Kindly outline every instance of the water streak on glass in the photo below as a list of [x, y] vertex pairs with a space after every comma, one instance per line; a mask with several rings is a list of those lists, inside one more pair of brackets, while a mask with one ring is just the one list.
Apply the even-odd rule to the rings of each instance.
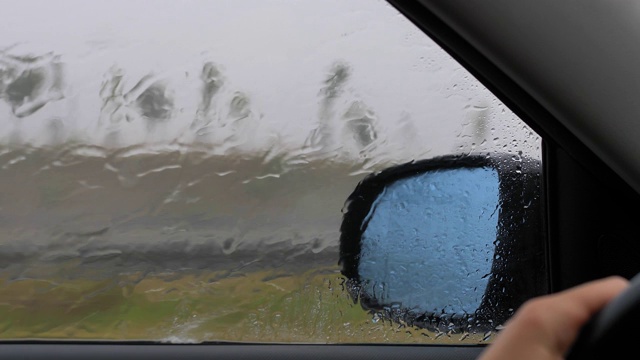
[[441, 50], [382, 0], [343, 2], [158, 0], [151, 9], [145, 1], [28, 0], [6, 4], [11, 10], [0, 25], [0, 339], [147, 339], [173, 342], [230, 341], [339, 343], [344, 342], [396, 342], [479, 343], [486, 339], [462, 334], [434, 334], [422, 329], [399, 326], [366, 311], [352, 301], [338, 265], [338, 239], [344, 201], [364, 176], [395, 164], [450, 153], [539, 153], [539, 139]]

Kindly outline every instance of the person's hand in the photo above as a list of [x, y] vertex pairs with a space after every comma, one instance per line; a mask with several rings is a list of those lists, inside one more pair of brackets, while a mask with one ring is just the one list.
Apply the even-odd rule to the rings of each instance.
[[526, 301], [507, 322], [504, 329], [498, 334], [496, 340], [483, 351], [478, 360], [530, 360], [554, 360], [563, 359], [577, 337], [583, 325], [609, 302], [629, 286], [629, 281], [623, 277], [614, 276], [593, 281], [557, 293], [542, 296]]

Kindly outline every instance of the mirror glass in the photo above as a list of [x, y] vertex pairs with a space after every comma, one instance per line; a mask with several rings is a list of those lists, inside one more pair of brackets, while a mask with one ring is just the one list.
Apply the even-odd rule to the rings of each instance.
[[479, 307], [487, 286], [494, 256], [500, 210], [499, 193], [499, 178], [496, 170], [489, 167], [462, 168], [431, 171], [399, 180], [386, 187], [372, 205], [369, 213], [363, 223], [364, 229], [361, 241], [361, 255], [358, 272], [361, 279], [362, 290], [381, 305], [397, 306], [419, 313], [474, 314]]

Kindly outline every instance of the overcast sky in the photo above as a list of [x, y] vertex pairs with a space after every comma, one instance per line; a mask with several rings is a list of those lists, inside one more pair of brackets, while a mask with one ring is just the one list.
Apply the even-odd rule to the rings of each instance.
[[[320, 92], [332, 64], [340, 60], [353, 70], [344, 92], [335, 106], [336, 114], [343, 113], [352, 101], [362, 101], [375, 115], [377, 130], [388, 142], [411, 148], [411, 142], [423, 151], [452, 152], [463, 137], [476, 130], [466, 125], [479, 116], [508, 118], [487, 91], [476, 85], [467, 73], [384, 0], [333, 0], [311, 1], [259, 0], [108, 0], [102, 1], [68, 0], [36, 0], [2, 1], [3, 21], [0, 25], [0, 57], [53, 54], [64, 67], [64, 95], [31, 115], [18, 118], [7, 102], [0, 101], [0, 137], [6, 140], [18, 131], [26, 141], [38, 142], [53, 117], [62, 122], [66, 132], [77, 133], [99, 143], [102, 135], [96, 128], [104, 101], [99, 95], [101, 85], [115, 68], [123, 75], [123, 90], [128, 92], [145, 74], [164, 81], [174, 100], [177, 113], [160, 136], [169, 139], [182, 131], [192, 120], [202, 98], [200, 74], [204, 63], [211, 62], [219, 67], [225, 82], [222, 98], [241, 91], [250, 101], [251, 111], [262, 139], [277, 137], [283, 143], [300, 144], [318, 124]], [[144, 139], [145, 127], [125, 124], [131, 143]]]

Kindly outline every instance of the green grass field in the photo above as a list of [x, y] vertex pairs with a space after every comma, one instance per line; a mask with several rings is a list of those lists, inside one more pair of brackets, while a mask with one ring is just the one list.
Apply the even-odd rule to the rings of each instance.
[[169, 342], [198, 342], [209, 341], [303, 343], [451, 343], [474, 344], [483, 342], [484, 334], [438, 334], [385, 321], [365, 311], [351, 300], [344, 288], [344, 281], [337, 268], [327, 268], [296, 275], [273, 272], [257, 272], [245, 274], [222, 274], [214, 272], [154, 275], [123, 275], [109, 280], [69, 279], [28, 279], [0, 282], [0, 338], [4, 340], [29, 339], [122, 340], [149, 340]]

